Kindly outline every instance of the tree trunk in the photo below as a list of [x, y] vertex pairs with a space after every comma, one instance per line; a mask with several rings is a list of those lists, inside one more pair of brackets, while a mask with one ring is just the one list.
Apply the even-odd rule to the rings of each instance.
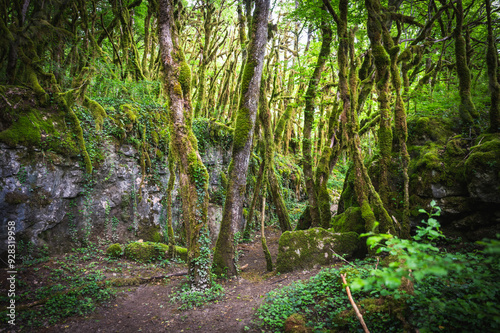
[[303, 153], [303, 169], [305, 180], [306, 189], [308, 194], [308, 200], [312, 224], [314, 228], [322, 225], [320, 212], [318, 206], [318, 202], [315, 184], [313, 169], [312, 144], [311, 140], [312, 129], [314, 121], [315, 103], [319, 81], [327, 59], [330, 53], [330, 45], [332, 41], [332, 32], [327, 23], [323, 23], [321, 28], [323, 39], [321, 48], [313, 74], [309, 82], [309, 85], [305, 95], [304, 122], [302, 145]]
[[489, 87], [491, 96], [490, 115], [490, 123], [489, 132], [494, 133], [500, 132], [500, 86], [497, 75], [498, 65], [498, 58], [497, 51], [491, 18], [491, 5], [490, 0], [485, 0], [486, 4], [486, 8], [488, 25], [488, 37], [487, 62], [488, 69]]
[[382, 44], [383, 21], [380, 16], [381, 6], [379, 0], [365, 0], [365, 4], [368, 14], [367, 29], [376, 69], [376, 85], [378, 93], [378, 99], [380, 118], [378, 135], [380, 152], [379, 167], [379, 193], [384, 203], [387, 205], [389, 188], [388, 179], [388, 168], [391, 160], [392, 146], [392, 140], [393, 136], [391, 126], [390, 97], [390, 59], [389, 55]]
[[471, 94], [471, 76], [469, 66], [467, 65], [466, 42], [462, 34], [463, 30], [463, 21], [464, 15], [463, 11], [462, 0], [457, 0], [456, 7], [454, 7], [456, 15], [456, 27], [454, 32], [455, 44], [456, 68], [459, 81], [460, 102], [459, 113], [464, 127], [472, 125], [473, 120], [479, 117], [479, 115], [472, 101]]
[[271, 255], [267, 245], [267, 241], [265, 235], [265, 223], [264, 225], [265, 217], [265, 206], [266, 200], [265, 189], [266, 187], [264, 185], [264, 189], [262, 198], [262, 202], [261, 223], [261, 242], [266, 262], [266, 267], [269, 272], [273, 271], [273, 264]]
[[260, 88], [268, 25], [269, 0], [256, 0], [252, 26], [250, 30], [252, 34], [248, 51], [248, 55], [243, 74], [239, 108], [234, 133], [232, 159], [229, 169], [229, 181], [220, 232], [217, 241], [214, 256], [214, 271], [218, 276], [225, 273], [229, 276], [237, 275], [237, 271], [234, 260], [235, 247], [234, 236], [238, 229], [242, 216], [243, 204], [246, 187], [246, 178], [252, 145], [255, 122], [257, 114]]
[[274, 165], [274, 160], [275, 148], [271, 124], [271, 115], [267, 100], [267, 92], [265, 80], [263, 80], [261, 86], [259, 99], [259, 116], [261, 127], [264, 131], [265, 161], [265, 166], [267, 170], [268, 180], [272, 199], [276, 209], [280, 226], [281, 232], [292, 230], [287, 209], [282, 196], [281, 189], [276, 176]]
[[204, 233], [207, 229], [208, 187], [209, 176], [198, 152], [197, 141], [192, 131], [191, 122], [192, 114], [190, 98], [190, 88], [191, 74], [190, 69], [185, 60], [184, 55], [178, 44], [178, 37], [173, 16], [174, 10], [172, 0], [159, 0], [159, 15], [160, 45], [164, 70], [165, 91], [167, 95], [169, 111], [169, 124], [174, 155], [180, 168], [180, 190], [182, 197], [184, 222], [186, 230], [188, 247], [188, 263], [189, 277], [192, 289], [199, 290], [210, 287], [211, 283], [209, 246], [208, 239]]

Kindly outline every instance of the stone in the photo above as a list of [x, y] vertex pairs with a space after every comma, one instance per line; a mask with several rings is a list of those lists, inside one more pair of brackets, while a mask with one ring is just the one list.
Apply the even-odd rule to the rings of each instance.
[[312, 228], [307, 230], [287, 231], [280, 236], [277, 261], [277, 271], [281, 273], [312, 268], [316, 265], [328, 265], [340, 260], [335, 254], [348, 257], [359, 256], [365, 253], [363, 243], [355, 232], [335, 233], [330, 229], [316, 228]]

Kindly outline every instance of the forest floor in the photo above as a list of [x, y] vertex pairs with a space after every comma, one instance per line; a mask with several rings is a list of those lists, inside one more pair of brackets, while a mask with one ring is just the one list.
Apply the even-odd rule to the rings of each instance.
[[[225, 294], [222, 300], [206, 304], [202, 307], [185, 310], [179, 310], [180, 303], [171, 303], [171, 297], [186, 281], [186, 276], [176, 276], [136, 286], [115, 287], [116, 295], [111, 301], [98, 307], [90, 315], [71, 317], [52, 325], [44, 325], [40, 328], [20, 329], [27, 332], [161, 332], [262, 332], [255, 313], [269, 291], [288, 285], [294, 281], [307, 279], [319, 272], [320, 267], [305, 271], [298, 271], [280, 275], [275, 272], [267, 272], [260, 237], [256, 237], [253, 242], [240, 245], [240, 267], [248, 265], [241, 273], [240, 277], [218, 282], [225, 288]], [[120, 277], [130, 278], [135, 276], [148, 277], [169, 274], [186, 270], [185, 265], [173, 264], [160, 269], [123, 260], [111, 263], [97, 263], [94, 268], [107, 265], [104, 270], [107, 278]], [[267, 229], [266, 234], [268, 246], [275, 264], [278, 250], [278, 242], [281, 232], [273, 229]], [[38, 270], [25, 273], [22, 277], [30, 284], [43, 285], [43, 268]], [[52, 265], [56, 266], [64, 256], [58, 260], [52, 259], [43, 265], [44, 269], [49, 269]], [[0, 332], [10, 332], [10, 328], [0, 328]], [[112, 266], [126, 268], [120, 270], [111, 268]]]

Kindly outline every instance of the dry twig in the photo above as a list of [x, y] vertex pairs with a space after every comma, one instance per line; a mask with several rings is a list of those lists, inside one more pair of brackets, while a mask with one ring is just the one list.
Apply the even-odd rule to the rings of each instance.
[[369, 333], [369, 331], [359, 310], [353, 299], [349, 288], [346, 281], [346, 274], [341, 274], [341, 277], [344, 285], [346, 285], [346, 291], [350, 302], [353, 307], [356, 314], [363, 328], [365, 333]]

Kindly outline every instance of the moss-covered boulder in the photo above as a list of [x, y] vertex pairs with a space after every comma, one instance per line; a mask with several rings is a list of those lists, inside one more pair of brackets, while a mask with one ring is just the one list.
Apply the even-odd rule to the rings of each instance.
[[482, 136], [478, 141], [481, 142], [472, 147], [470, 155], [465, 163], [467, 186], [470, 196], [483, 202], [500, 203], [500, 134]]
[[123, 251], [120, 244], [115, 243], [115, 244], [110, 245], [106, 250], [106, 254], [111, 257], [119, 257], [121, 256]]
[[366, 232], [365, 223], [361, 215], [361, 207], [349, 207], [344, 213], [334, 216], [331, 221], [330, 227], [337, 232], [348, 232], [352, 231], [360, 234]]
[[308, 269], [318, 265], [328, 265], [340, 259], [334, 254], [343, 255], [347, 255], [347, 257], [358, 256], [363, 252], [363, 241], [359, 239], [358, 234], [354, 232], [340, 233], [334, 233], [332, 229], [327, 230], [322, 228], [313, 228], [308, 230], [288, 231], [282, 234], [279, 241], [279, 246], [277, 262], [277, 271], [282, 273], [300, 269]]
[[[165, 244], [161, 243], [147, 242], [138, 241], [127, 244], [124, 250], [124, 256], [129, 259], [144, 262], [160, 260], [167, 258], [169, 246]], [[187, 250], [188, 249], [176, 246], [176, 255], [182, 259], [182, 260], [187, 261]]]

